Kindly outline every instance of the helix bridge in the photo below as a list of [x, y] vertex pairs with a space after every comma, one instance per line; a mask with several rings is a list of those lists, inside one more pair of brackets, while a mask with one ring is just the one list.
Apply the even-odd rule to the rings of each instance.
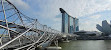
[[52, 27], [47, 27], [47, 26], [40, 23], [39, 23], [37, 19], [34, 19], [27, 16], [20, 12], [14, 4], [13, 4], [8, 0], [0, 0], [0, 50], [2, 50], [12, 48], [16, 50], [22, 50], [20, 49], [25, 50], [29, 50], [36, 49], [34, 48], [47, 44], [45, 43], [49, 43], [54, 40], [58, 36], [62, 34], [61, 32], [51, 28]]

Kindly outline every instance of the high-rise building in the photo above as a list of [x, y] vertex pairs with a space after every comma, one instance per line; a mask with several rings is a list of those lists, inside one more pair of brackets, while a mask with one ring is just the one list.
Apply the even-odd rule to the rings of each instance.
[[74, 23], [75, 25], [74, 32], [79, 31], [79, 20], [80, 19], [74, 18]]
[[67, 13], [61, 8], [60, 9], [60, 10], [62, 14], [62, 32], [65, 33], [70, 33], [70, 34], [75, 32], [78, 31], [79, 31], [79, 19], [75, 18], [71, 16]]

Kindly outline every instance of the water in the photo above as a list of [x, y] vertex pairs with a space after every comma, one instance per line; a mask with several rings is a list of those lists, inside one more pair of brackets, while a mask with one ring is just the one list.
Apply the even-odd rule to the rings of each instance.
[[62, 48], [62, 50], [111, 50], [111, 40], [79, 40], [75, 41], [71, 41], [68, 43], [63, 42], [65, 43], [59, 43], [59, 46], [63, 47]]

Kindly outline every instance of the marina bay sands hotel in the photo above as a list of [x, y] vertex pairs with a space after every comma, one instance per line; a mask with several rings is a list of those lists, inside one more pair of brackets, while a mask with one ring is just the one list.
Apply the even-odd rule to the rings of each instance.
[[79, 31], [79, 18], [78, 20], [75, 16], [75, 18], [71, 16], [65, 11], [61, 8], [60, 7], [60, 11], [62, 14], [62, 33], [68, 33], [72, 34], [77, 31]]

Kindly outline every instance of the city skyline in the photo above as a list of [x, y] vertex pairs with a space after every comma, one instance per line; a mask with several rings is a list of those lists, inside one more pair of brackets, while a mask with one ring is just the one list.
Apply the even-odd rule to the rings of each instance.
[[[91, 1], [87, 0], [67, 0], [69, 1], [65, 0], [52, 0], [54, 1], [50, 0], [45, 1], [43, 0], [13, 0], [15, 1], [11, 0], [10, 1], [15, 4], [17, 8], [25, 14], [29, 14], [27, 15], [30, 16], [33, 18], [37, 18], [38, 20], [39, 21], [43, 24], [48, 25], [48, 26], [58, 30], [61, 31], [61, 19], [62, 17], [60, 13], [59, 8], [62, 8], [66, 10], [68, 14], [69, 14], [74, 17], [76, 17], [80, 19], [80, 30], [89, 30], [87, 31], [97, 30], [96, 28], [96, 24], [102, 23], [100, 22], [103, 20], [108, 20], [108, 22], [111, 18], [110, 15], [111, 17], [110, 13], [111, 15], [111, 10], [110, 3], [111, 5], [111, 0], [104, 0], [106, 1], [102, 0], [89, 0]], [[59, 28], [56, 28], [57, 27]]]
[[111, 9], [110, 4], [111, 6], [111, 0], [106, 0], [108, 1], [102, 0], [0, 0], [0, 50], [111, 50], [111, 13]]

